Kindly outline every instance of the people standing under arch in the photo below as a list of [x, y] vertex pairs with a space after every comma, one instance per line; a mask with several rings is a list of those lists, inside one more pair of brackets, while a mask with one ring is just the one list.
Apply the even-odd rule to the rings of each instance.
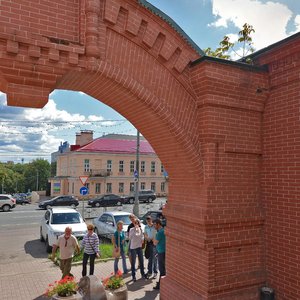
[[153, 223], [152, 220], [151, 215], [146, 218], [147, 225], [145, 227], [144, 231], [144, 235], [146, 243], [146, 248], [145, 253], [147, 250], [148, 256], [148, 267], [147, 276], [149, 279], [152, 275], [153, 272], [154, 274], [153, 278], [155, 279], [157, 276], [157, 266], [156, 247], [153, 242], [157, 232]]
[[89, 259], [90, 261], [90, 266], [89, 275], [93, 275], [94, 273], [94, 266], [96, 257], [100, 257], [99, 250], [99, 240], [98, 236], [94, 231], [94, 226], [90, 223], [87, 227], [88, 231], [83, 238], [81, 245], [81, 249], [84, 249], [82, 267], [83, 267], [82, 272], [82, 276], [86, 276], [87, 272], [87, 263]]
[[[125, 244], [126, 238], [125, 233], [123, 230], [123, 221], [119, 221], [117, 224], [117, 229], [114, 234], [112, 238], [112, 243], [114, 248], [119, 248], [120, 252], [120, 255], [122, 259], [123, 273], [123, 274], [127, 274], [128, 272], [127, 266], [126, 263], [125, 248]], [[114, 273], [117, 274], [119, 269], [118, 267], [119, 257], [115, 257], [114, 264]]]
[[160, 219], [158, 219], [154, 221], [154, 225], [157, 231], [155, 238], [153, 241], [157, 251], [158, 255], [158, 264], [160, 275], [159, 280], [154, 288], [155, 289], [160, 289], [160, 285], [161, 277], [166, 276], [165, 261], [166, 239], [165, 236], [164, 228]]

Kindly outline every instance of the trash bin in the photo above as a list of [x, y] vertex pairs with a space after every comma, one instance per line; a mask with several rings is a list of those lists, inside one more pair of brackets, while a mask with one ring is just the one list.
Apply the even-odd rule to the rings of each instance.
[[260, 291], [260, 300], [274, 300], [275, 298], [274, 290], [272, 288], [266, 287], [262, 287]]

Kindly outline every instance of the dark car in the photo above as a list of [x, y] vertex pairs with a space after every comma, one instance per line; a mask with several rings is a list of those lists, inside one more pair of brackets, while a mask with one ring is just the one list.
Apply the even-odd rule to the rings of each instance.
[[166, 226], [166, 219], [161, 210], [151, 210], [153, 211], [149, 211], [144, 215], [140, 218], [142, 222], [142, 223], [146, 225], [147, 224], [146, 219], [148, 216], [152, 216], [151, 217], [154, 222], [156, 219], [160, 219], [162, 221], [162, 225], [165, 226]]
[[[150, 203], [154, 201], [156, 198], [156, 194], [151, 190], [142, 190], [140, 191], [139, 192], [139, 197], [138, 195], [139, 201], [139, 202], [143, 203], [144, 202]], [[131, 194], [133, 195], [127, 196], [125, 198], [125, 203], [133, 204], [135, 200], [135, 195]]]
[[114, 194], [105, 194], [107, 195], [100, 196], [96, 198], [90, 199], [87, 204], [93, 207], [114, 206], [121, 206], [124, 202], [124, 198]]
[[70, 206], [74, 208], [75, 207], [79, 205], [79, 202], [77, 198], [73, 196], [65, 195], [63, 196], [58, 196], [49, 200], [43, 201], [39, 203], [39, 208], [46, 209], [47, 209], [53, 206]]
[[23, 205], [32, 203], [29, 201], [31, 200], [25, 197], [20, 196], [16, 196], [15, 198], [16, 200], [16, 204]]

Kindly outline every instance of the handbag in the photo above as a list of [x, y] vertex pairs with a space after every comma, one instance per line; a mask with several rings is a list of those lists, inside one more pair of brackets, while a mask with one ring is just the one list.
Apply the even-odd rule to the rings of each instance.
[[150, 248], [150, 246], [151, 248], [150, 243], [147, 242], [146, 245], [144, 254], [146, 259], [149, 259], [150, 257], [150, 252], [151, 254]]
[[119, 247], [114, 247], [113, 249], [112, 256], [115, 258], [119, 258], [120, 256], [120, 246], [121, 248], [120, 241], [120, 234], [118, 231], [118, 243]]

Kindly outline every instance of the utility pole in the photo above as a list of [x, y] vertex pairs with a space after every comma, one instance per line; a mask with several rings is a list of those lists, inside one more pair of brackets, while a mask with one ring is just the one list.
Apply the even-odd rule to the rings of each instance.
[[140, 135], [138, 130], [137, 132], [137, 137], [136, 156], [136, 164], [135, 183], [135, 199], [133, 209], [133, 214], [138, 217], [139, 217], [139, 165], [140, 147]]
[[36, 191], [38, 191], [39, 178], [39, 174], [38, 170], [36, 170], [37, 172], [37, 176], [36, 187]]
[[4, 177], [2, 177], [2, 195], [4, 192]]

